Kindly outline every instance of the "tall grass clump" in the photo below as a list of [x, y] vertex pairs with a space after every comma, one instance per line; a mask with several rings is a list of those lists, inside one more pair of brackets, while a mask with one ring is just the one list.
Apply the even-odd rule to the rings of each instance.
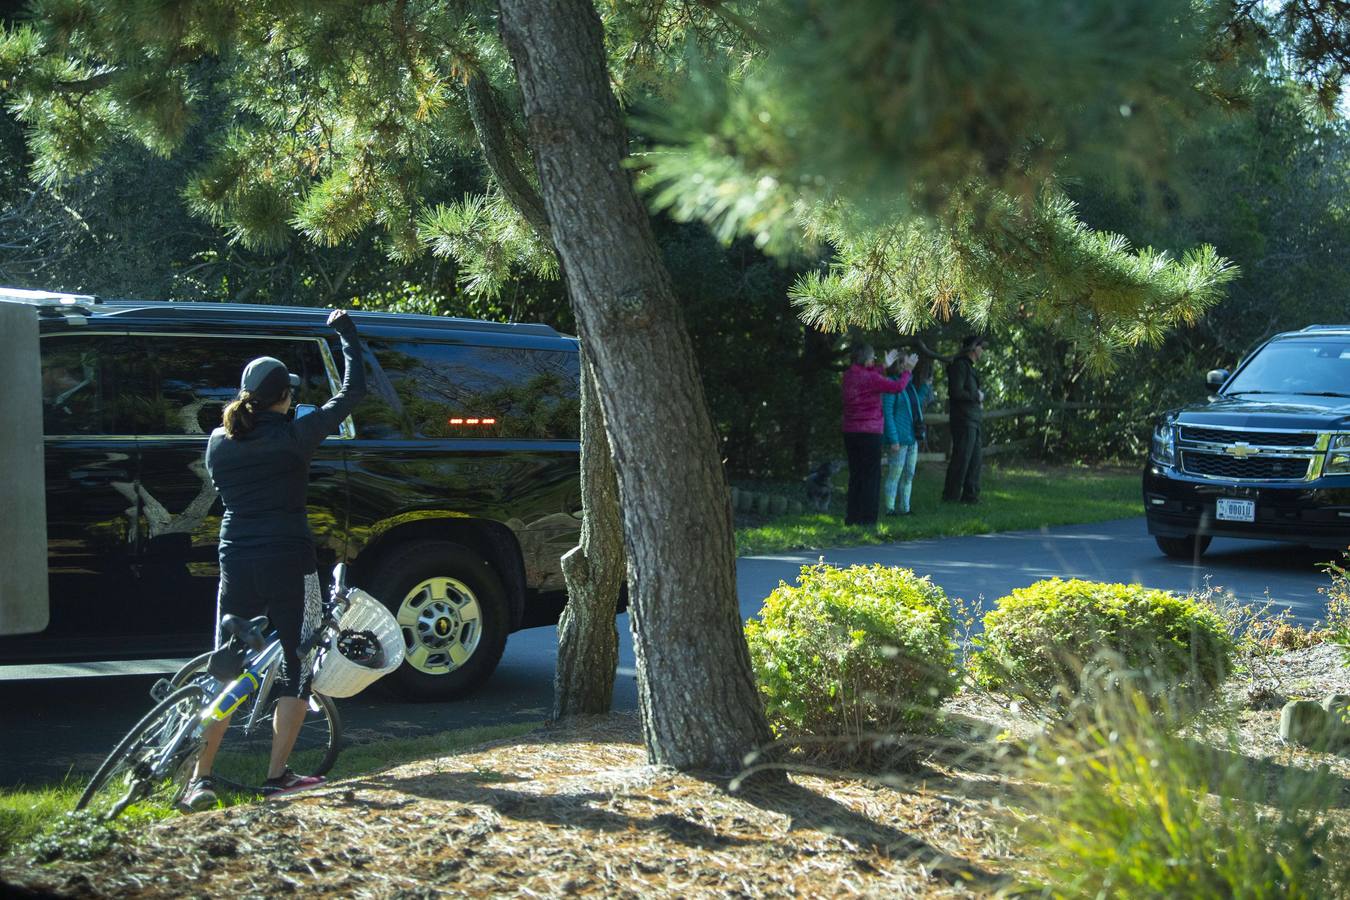
[[1235, 644], [1226, 620], [1215, 607], [1196, 598], [1140, 586], [1056, 579], [1039, 581], [999, 599], [983, 620], [983, 633], [973, 640], [978, 651], [969, 662], [972, 674], [981, 685], [1018, 694], [1033, 702], [1061, 708], [1091, 701], [1098, 690], [1115, 690], [1127, 685], [1153, 699], [1175, 705], [1185, 698], [1192, 703], [1204, 702], [1230, 670]]
[[843, 744], [864, 745], [876, 735], [892, 735], [928, 727], [936, 710], [956, 689], [952, 607], [941, 588], [910, 570], [874, 565], [841, 569], [822, 565], [804, 567], [795, 586], [782, 583], [766, 600], [759, 618], [748, 622], [745, 629], [754, 670], [772, 727], [778, 736], [787, 739], [842, 739]]
[[1350, 845], [1328, 819], [1346, 783], [1323, 768], [1312, 772], [1252, 758], [1177, 735], [1157, 714], [1155, 703], [1142, 692], [1102, 692], [1091, 716], [1074, 729], [1054, 729], [1018, 763], [1018, 776], [1030, 785], [1026, 794], [1031, 814], [1016, 822], [1016, 833], [1039, 870], [1044, 895], [1068, 898], [1159, 898], [1186, 897], [1295, 898], [1344, 897], [1350, 874]]
[[[1326, 597], [1326, 630], [1330, 640], [1341, 648], [1343, 663], [1350, 668], [1350, 571], [1342, 565], [1332, 562], [1327, 565], [1327, 572], [1331, 580], [1330, 584], [1320, 590]], [[1350, 561], [1350, 553], [1346, 558]]]

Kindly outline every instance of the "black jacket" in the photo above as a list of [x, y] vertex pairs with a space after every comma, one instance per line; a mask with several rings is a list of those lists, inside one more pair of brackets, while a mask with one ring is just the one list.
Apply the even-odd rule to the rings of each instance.
[[239, 440], [229, 437], [223, 427], [212, 432], [206, 452], [206, 467], [226, 507], [220, 529], [219, 551], [221, 564], [248, 559], [292, 558], [308, 572], [315, 568], [314, 540], [306, 516], [306, 497], [311, 459], [324, 438], [338, 431], [339, 426], [366, 392], [362, 348], [350, 320], [340, 333], [345, 369], [341, 390], [320, 409], [296, 420], [274, 412], [260, 413], [254, 430]]
[[951, 419], [969, 422], [980, 422], [982, 418], [982, 405], [979, 398], [980, 380], [968, 355], [960, 354], [947, 367], [949, 410]]

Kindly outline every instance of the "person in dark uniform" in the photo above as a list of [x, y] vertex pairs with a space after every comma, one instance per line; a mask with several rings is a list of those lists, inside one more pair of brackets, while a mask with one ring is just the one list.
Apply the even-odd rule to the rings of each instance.
[[[239, 395], [224, 410], [224, 425], [211, 434], [206, 453], [206, 468], [225, 506], [219, 541], [220, 568], [216, 644], [220, 645], [219, 621], [226, 613], [246, 617], [267, 615], [283, 646], [283, 663], [275, 689], [279, 695], [274, 716], [274, 738], [264, 795], [275, 796], [321, 785], [323, 778], [296, 775], [286, 765], [306, 713], [309, 690], [309, 667], [299, 658], [299, 647], [319, 625], [322, 602], [313, 538], [305, 510], [311, 458], [324, 439], [335, 432], [366, 391], [361, 347], [353, 320], [341, 310], [332, 312], [327, 321], [340, 337], [345, 369], [341, 390], [319, 410], [298, 420], [290, 416], [294, 393], [300, 382], [281, 361], [271, 357], [256, 358], [244, 368]], [[210, 772], [227, 722], [218, 722], [207, 728], [205, 744], [182, 804], [193, 810], [213, 806], [217, 800]]]
[[951, 444], [950, 460], [944, 484], [943, 501], [977, 504], [980, 496], [982, 410], [984, 395], [975, 366], [984, 351], [985, 340], [977, 335], [969, 335], [963, 339], [960, 352], [947, 367]]

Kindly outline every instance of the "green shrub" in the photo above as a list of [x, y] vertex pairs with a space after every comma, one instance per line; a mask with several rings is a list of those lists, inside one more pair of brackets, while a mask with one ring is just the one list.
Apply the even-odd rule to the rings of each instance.
[[1228, 671], [1235, 644], [1218, 610], [1196, 599], [1138, 585], [1110, 584], [1057, 578], [1038, 582], [1001, 598], [983, 620], [984, 632], [973, 641], [979, 651], [969, 665], [976, 679], [984, 686], [1011, 690], [1033, 701], [1063, 705], [1090, 697], [1096, 690], [1086, 685], [1117, 685], [1126, 680], [1150, 697], [1172, 701], [1202, 699], [1213, 691]]
[[924, 721], [956, 688], [951, 606], [940, 587], [906, 569], [857, 566], [844, 570], [822, 565], [804, 567], [796, 585], [781, 584], [766, 600], [759, 619], [747, 622], [746, 634], [757, 679], [774, 732], [785, 737], [858, 737], [909, 730]]

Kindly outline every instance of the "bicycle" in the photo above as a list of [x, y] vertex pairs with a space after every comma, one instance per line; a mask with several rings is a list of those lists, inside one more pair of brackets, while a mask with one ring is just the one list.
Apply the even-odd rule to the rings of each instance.
[[[265, 777], [272, 730], [270, 726], [276, 701], [270, 694], [282, 660], [282, 646], [275, 632], [263, 635], [268, 623], [266, 616], [249, 620], [226, 615], [221, 628], [232, 637], [231, 643], [190, 660], [169, 679], [160, 679], [150, 692], [157, 704], [123, 738], [97, 770], [74, 809], [99, 809], [107, 820], [117, 817], [131, 804], [173, 790], [175, 805], [182, 797], [204, 742], [204, 727], [220, 717], [216, 712], [227, 705], [233, 715], [222, 746], [222, 755], [235, 753], [260, 765]], [[318, 757], [308, 768], [319, 776], [330, 771], [340, 751], [341, 721], [331, 697], [312, 692], [309, 709], [319, 716], [307, 716], [293, 753]], [[357, 598], [368, 598], [364, 591], [346, 586], [346, 564], [339, 564], [334, 571], [332, 590], [320, 625], [300, 649], [301, 659], [336, 638], [342, 618]], [[263, 778], [250, 775], [242, 783], [216, 776], [223, 787], [257, 794]], [[224, 663], [239, 676], [228, 682], [210, 673], [212, 659], [231, 653]], [[317, 672], [319, 653], [308, 664]]]

